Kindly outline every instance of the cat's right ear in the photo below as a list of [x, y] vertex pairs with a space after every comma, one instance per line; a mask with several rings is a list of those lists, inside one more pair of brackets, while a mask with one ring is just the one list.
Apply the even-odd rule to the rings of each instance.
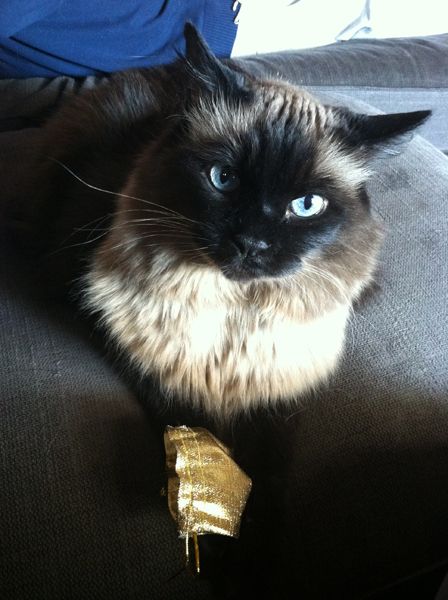
[[217, 58], [213, 53], [197, 30], [189, 21], [185, 26], [184, 33], [186, 44], [185, 60], [190, 73], [201, 87], [212, 93], [224, 92], [247, 94], [249, 90], [246, 75], [238, 70], [231, 69]]

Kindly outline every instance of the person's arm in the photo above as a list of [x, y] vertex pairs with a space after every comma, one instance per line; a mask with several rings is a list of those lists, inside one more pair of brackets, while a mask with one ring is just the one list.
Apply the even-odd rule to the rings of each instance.
[[7, 38], [12, 36], [36, 21], [43, 18], [55, 10], [60, 5], [60, 1], [56, 0], [0, 0], [0, 38]]

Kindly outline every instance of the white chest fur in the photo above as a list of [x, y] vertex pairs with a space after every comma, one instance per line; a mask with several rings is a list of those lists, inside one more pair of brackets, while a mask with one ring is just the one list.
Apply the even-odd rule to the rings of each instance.
[[207, 412], [227, 416], [255, 405], [293, 398], [314, 387], [334, 370], [343, 346], [345, 328], [350, 308], [348, 304], [336, 303], [319, 317], [300, 318], [282, 310], [271, 310], [238, 293], [223, 276], [198, 269], [179, 272], [172, 268], [157, 272], [133, 273], [133, 277], [96, 259], [86, 281], [86, 294], [89, 306], [99, 312], [112, 337], [143, 373], [158, 377], [165, 391], [183, 402], [202, 405]]

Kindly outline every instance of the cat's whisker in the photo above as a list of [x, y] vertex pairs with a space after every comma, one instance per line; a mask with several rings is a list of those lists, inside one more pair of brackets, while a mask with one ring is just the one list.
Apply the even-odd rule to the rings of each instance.
[[[101, 222], [105, 221], [109, 218], [113, 218], [113, 214], [109, 213], [108, 215], [102, 216], [87, 223], [83, 225], [78, 227], [74, 227], [72, 232], [69, 237], [71, 237], [74, 233], [84, 231], [88, 231], [87, 227], [94, 224], [95, 223], [101, 224]], [[97, 228], [93, 228], [89, 231], [94, 231]]]
[[360, 251], [352, 246], [351, 246], [340, 241], [339, 245], [356, 254], [369, 261], [373, 258], [369, 255]]
[[[60, 253], [61, 252], [74, 248], [84, 246], [91, 244], [105, 236], [109, 231], [109, 229], [104, 229], [101, 234], [93, 238], [89, 239], [79, 242], [67, 245], [63, 245], [59, 247], [50, 253], [46, 254], [47, 257], [51, 257]], [[72, 237], [73, 233], [66, 238], [63, 243]], [[90, 230], [93, 231], [95, 230]]]
[[322, 279], [327, 281], [334, 286], [334, 287], [345, 302], [350, 308], [352, 311], [352, 299], [348, 296], [347, 291], [343, 286], [341, 282], [338, 278], [331, 274], [315, 266], [307, 264], [304, 270], [308, 270], [308, 271], [313, 273]]
[[149, 200], [133, 196], [120, 192], [116, 192], [99, 187], [89, 183], [84, 180], [66, 165], [53, 157], [46, 157], [50, 160], [58, 164], [77, 180], [84, 185], [89, 188], [99, 192], [142, 202], [146, 204], [160, 208], [187, 221], [195, 224], [204, 225], [198, 221], [186, 217], [177, 211], [168, 208]]
[[[75, 232], [74, 232], [69, 236], [64, 241], [62, 246], [52, 252], [47, 256], [52, 256], [66, 250], [77, 247], [85, 246], [93, 243], [97, 241], [109, 233], [113, 230], [122, 228], [123, 229], [127, 229], [127, 224], [122, 224], [113, 226], [103, 229], [94, 228], [90, 230], [91, 233], [100, 231], [99, 235], [83, 241], [77, 243], [66, 245], [64, 243], [73, 236]], [[159, 235], [168, 234], [168, 233], [175, 236], [179, 236], [181, 234], [191, 238], [190, 234], [181, 230], [171, 229], [161, 230]], [[123, 243], [123, 246], [129, 244], [129, 240], [128, 242]], [[153, 234], [156, 236], [157, 234]]]
[[[356, 323], [358, 319], [362, 319], [368, 321], [365, 317], [354, 310], [353, 304], [351, 298], [350, 300], [344, 292], [343, 296], [346, 302], [349, 311], [350, 317], [348, 321], [348, 325], [350, 333], [351, 339], [351, 352], [355, 351], [354, 350], [355, 344], [355, 339]], [[335, 277], [328, 273], [327, 272], [324, 278], [336, 285]], [[316, 273], [318, 273], [322, 276], [324, 276], [320, 268], [314, 267]]]
[[[324, 286], [314, 277], [309, 273], [308, 272], [302, 271], [302, 275], [306, 277], [308, 279], [315, 285], [323, 291], [325, 292], [326, 291]], [[305, 299], [307, 300], [310, 305], [312, 305], [314, 300], [310, 295], [309, 291], [305, 288], [302, 286], [301, 292]]]
[[[96, 232], [102, 232], [106, 233], [111, 231], [128, 230], [130, 225], [138, 227], [148, 226], [149, 221], [145, 221], [145, 223], [131, 221], [128, 221], [120, 223], [104, 228], [94, 227], [90, 229], [86, 229], [86, 227], [77, 228], [64, 242], [71, 238], [74, 234], [82, 231], [91, 233]], [[166, 222], [157, 218], [153, 218], [151, 225], [155, 224], [159, 225], [157, 232], [164, 233], [168, 232], [176, 234], [183, 234], [191, 237], [191, 234], [189, 230], [182, 227], [182, 224]], [[199, 236], [195, 236], [199, 239], [203, 239], [207, 242], [206, 238], [202, 238]], [[99, 238], [95, 238], [91, 240], [86, 241], [93, 241]]]
[[[168, 214], [163, 211], [159, 211], [148, 209], [123, 209], [118, 213], [121, 215], [125, 213], [134, 212], [140, 213], [144, 212], [148, 212], [151, 214], [158, 214], [162, 215], [167, 219], [174, 219], [177, 217], [168, 213]], [[102, 216], [87, 223], [81, 226], [72, 228], [74, 232], [84, 231], [88, 226], [98, 222], [99, 223], [113, 217], [113, 213], [109, 213], [108, 215]], [[155, 219], [159, 217], [154, 217]], [[70, 236], [74, 234], [72, 233]]]
[[[149, 233], [162, 235], [168, 233], [176, 235], [184, 235], [192, 238], [191, 231], [187, 228], [183, 227], [183, 225], [178, 223], [167, 222], [157, 219], [150, 222], [128, 221], [116, 224], [110, 227], [109, 230], [120, 231], [120, 230], [129, 231], [131, 227], [137, 229], [147, 229]], [[196, 236], [197, 239], [207, 240], [201, 236]], [[155, 224], [158, 227], [154, 227]]]
[[[112, 214], [107, 214], [109, 215], [102, 216], [89, 222], [82, 226], [78, 227], [74, 227], [70, 234], [59, 243], [64, 244], [68, 241], [77, 233], [84, 231], [90, 232], [103, 231], [109, 231], [109, 227], [103, 230], [95, 227], [91, 229], [87, 229], [85, 228], [97, 222], [100, 224], [105, 221], [109, 218], [112, 218]], [[62, 246], [62, 248], [57, 249], [57, 252], [65, 248], [69, 248], [73, 246]], [[95, 240], [88, 240], [89, 243]], [[50, 256], [54, 253], [52, 253], [48, 256]], [[79, 245], [78, 243], [74, 246]]]
[[[359, 316], [354, 311], [351, 299], [347, 295], [346, 291], [343, 289], [341, 289], [341, 284], [339, 280], [335, 277], [329, 273], [324, 272], [316, 266], [310, 268], [311, 272], [318, 276], [335, 285], [341, 294], [348, 308], [350, 316], [351, 317], [348, 321], [349, 326], [347, 328], [350, 334], [350, 338], [351, 342], [349, 349], [350, 355], [353, 355], [354, 350], [355, 346], [355, 335], [354, 331], [356, 327], [356, 317]], [[319, 285], [315, 279], [313, 282], [318, 285]]]
[[180, 224], [166, 223], [162, 221], [157, 221], [150, 224], [158, 227], [148, 227], [149, 223], [139, 223], [129, 222], [114, 226], [114, 229], [130, 229], [130, 227], [137, 229], [146, 229], [150, 232], [156, 233], [166, 231], [183, 233], [191, 236], [191, 232], [187, 229], [183, 228]]
[[341, 282], [337, 277], [330, 273], [314, 265], [306, 264], [304, 269], [314, 273], [322, 278], [326, 280], [330, 283], [343, 295], [346, 300], [349, 300], [346, 296], [346, 291]]
[[185, 228], [185, 224], [183, 221], [179, 220], [175, 217], [169, 217], [165, 216], [163, 217], [147, 217], [136, 219], [132, 219], [124, 222], [131, 224], [136, 223], [144, 223], [161, 222], [172, 223], [181, 225]]
[[179, 249], [182, 255], [182, 257], [187, 258], [201, 258], [202, 260], [207, 257], [204, 256], [204, 252], [206, 252], [209, 247], [205, 246], [207, 247]]
[[[148, 232], [155, 235], [159, 234], [163, 235], [167, 233], [172, 233], [176, 235], [183, 235], [193, 240], [192, 233], [189, 228], [184, 228], [182, 224], [167, 222], [155, 218], [151, 223], [151, 227], [148, 227], [148, 222], [134, 221], [135, 220], [129, 221], [112, 226], [110, 229], [128, 229], [129, 224], [134, 227], [148, 228]], [[210, 242], [207, 238], [195, 234], [194, 239], [206, 242]], [[158, 226], [157, 228], [152, 227], [154, 224]]]
[[[155, 247], [160, 248], [160, 243], [161, 233], [152, 233], [129, 239], [126, 239], [119, 243], [112, 246], [108, 246], [105, 248], [99, 250], [103, 252], [107, 252], [127, 247], [131, 247], [136, 244], [143, 242], [145, 242], [150, 239], [155, 239], [159, 241], [156, 243], [145, 243], [145, 247]], [[170, 237], [177, 236], [177, 239], [189, 242], [192, 242], [191, 237], [186, 235], [182, 238], [179, 232], [168, 231], [161, 234], [163, 235], [161, 236], [170, 234]]]

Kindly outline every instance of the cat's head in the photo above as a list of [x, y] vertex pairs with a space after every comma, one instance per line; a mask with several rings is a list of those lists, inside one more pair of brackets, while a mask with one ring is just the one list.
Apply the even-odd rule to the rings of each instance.
[[[229, 279], [243, 282], [294, 275], [308, 257], [339, 255], [341, 261], [349, 259], [350, 250], [367, 255], [377, 247], [365, 184], [369, 174], [368, 164], [375, 150], [392, 142], [424, 121], [430, 111], [369, 116], [322, 104], [306, 92], [281, 81], [257, 80], [230, 63], [223, 63], [214, 56], [192, 26], [186, 25], [187, 52], [184, 64], [186, 85], [181, 110], [171, 121], [168, 131], [151, 149], [154, 167], [142, 160], [144, 167], [139, 179], [139, 191], [147, 196], [147, 190], [157, 190], [154, 201], [185, 216], [179, 253], [189, 244], [186, 256], [201, 260], [218, 269]], [[175, 247], [176, 233], [165, 235], [167, 243]]]

